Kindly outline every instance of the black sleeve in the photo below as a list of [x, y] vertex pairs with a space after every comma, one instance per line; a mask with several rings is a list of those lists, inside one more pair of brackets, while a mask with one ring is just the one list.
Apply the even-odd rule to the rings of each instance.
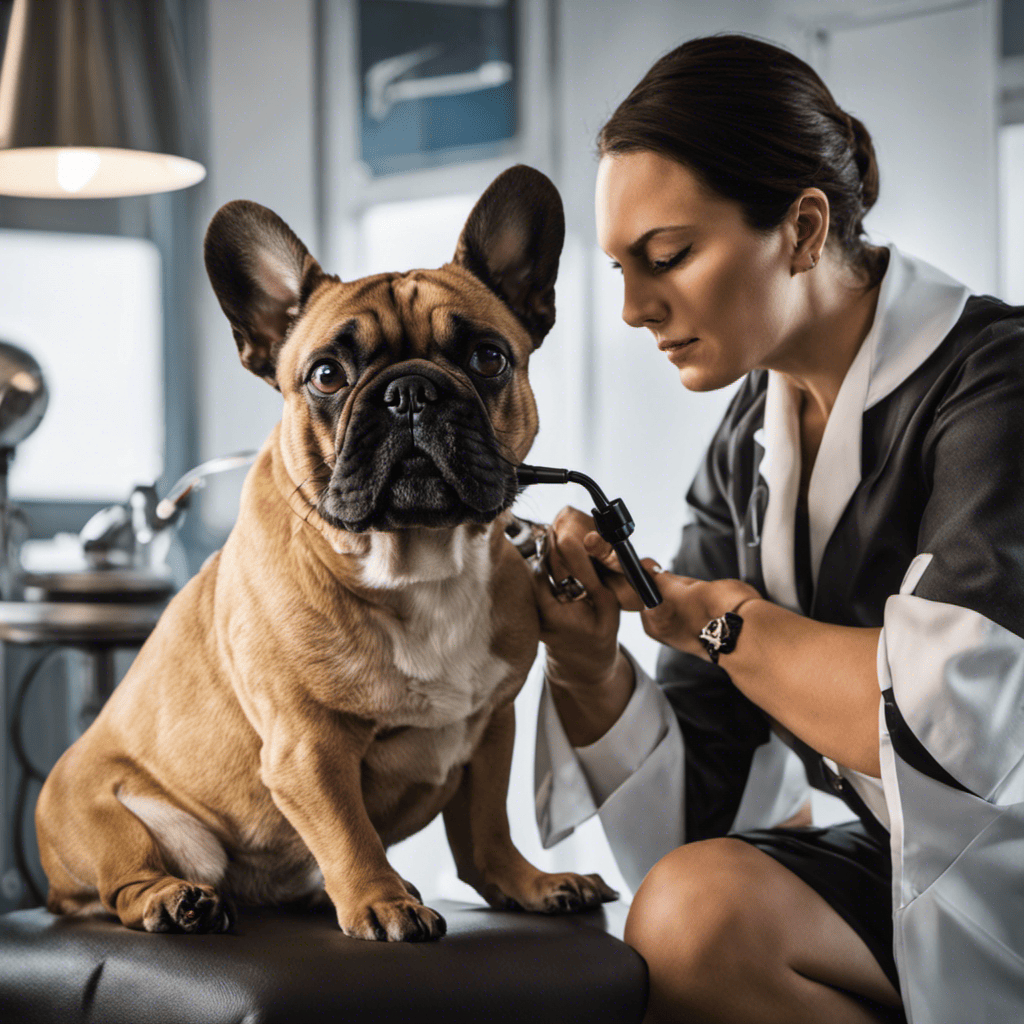
[[932, 557], [911, 595], [891, 597], [886, 605], [885, 638], [890, 686], [884, 692], [886, 720], [894, 751], [907, 763], [935, 780], [988, 799], [1024, 753], [1024, 710], [1024, 545], [1024, 317], [1015, 311], [983, 330], [954, 368], [924, 439], [921, 452], [922, 485], [927, 494], [918, 537], [917, 553]]
[[[657, 679], [678, 718], [685, 745], [685, 824], [687, 841], [726, 835], [734, 819], [747, 781], [755, 748], [767, 742], [770, 736], [767, 717], [734, 686], [725, 670], [703, 659], [663, 645], [657, 662]], [[727, 411], [687, 495], [690, 521], [684, 526], [681, 545], [672, 562], [672, 572], [702, 579], [738, 578], [737, 533], [728, 500], [729, 454], [736, 441], [736, 417], [744, 396], [742, 388]]]
[[919, 534], [918, 551], [932, 554], [932, 560], [915, 592], [917, 596], [956, 605], [976, 611], [1019, 636], [1024, 636], [1024, 317], [1006, 318], [988, 329], [961, 364], [927, 434], [922, 454], [923, 476], [928, 494]]

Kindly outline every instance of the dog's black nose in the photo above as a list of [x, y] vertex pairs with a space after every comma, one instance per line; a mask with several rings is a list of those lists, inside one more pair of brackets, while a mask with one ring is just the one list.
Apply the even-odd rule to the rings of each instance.
[[384, 394], [384, 402], [394, 416], [408, 416], [413, 420], [417, 419], [427, 405], [436, 401], [438, 396], [434, 384], [425, 377], [418, 375], [408, 375], [393, 380], [388, 386]]

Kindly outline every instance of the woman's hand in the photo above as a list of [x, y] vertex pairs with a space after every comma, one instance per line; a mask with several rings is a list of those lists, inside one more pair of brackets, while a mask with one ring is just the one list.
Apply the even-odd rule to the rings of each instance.
[[[547, 648], [547, 676], [552, 685], [571, 687], [601, 687], [614, 675], [619, 657], [617, 638], [620, 604], [615, 592], [603, 584], [594, 565], [584, 547], [583, 538], [594, 530], [594, 519], [571, 507], [566, 507], [556, 517], [548, 531], [546, 556], [536, 566], [535, 589], [541, 622], [541, 638]], [[583, 585], [585, 595], [575, 600], [559, 599], [552, 588], [552, 581], [557, 585], [571, 577]]]
[[[575, 509], [565, 508], [556, 518], [547, 535], [547, 552], [536, 567], [535, 590], [541, 623], [541, 637], [547, 649], [546, 673], [553, 701], [570, 743], [578, 747], [594, 743], [619, 719], [634, 690], [634, 676], [631, 661], [618, 649], [617, 636], [621, 608], [615, 593], [604, 584], [583, 546], [583, 537], [594, 529], [594, 520]], [[569, 589], [562, 584], [570, 577], [585, 589], [573, 600]]]
[[595, 531], [583, 536], [584, 551], [614, 572], [605, 581], [617, 598], [621, 607], [628, 610], [640, 610], [645, 632], [654, 639], [678, 650], [708, 658], [708, 653], [697, 637], [708, 622], [738, 608], [747, 601], [761, 596], [755, 588], [739, 580], [702, 581], [664, 571], [649, 558], [641, 561], [652, 575], [664, 601], [654, 609], [645, 609], [622, 572], [612, 546]]
[[678, 650], [711, 660], [708, 652], [699, 639], [699, 634], [710, 621], [736, 610], [748, 601], [761, 596], [754, 588], [738, 580], [700, 581], [662, 571], [655, 579], [664, 601], [655, 608], [642, 610], [641, 616], [645, 632], [654, 639]]

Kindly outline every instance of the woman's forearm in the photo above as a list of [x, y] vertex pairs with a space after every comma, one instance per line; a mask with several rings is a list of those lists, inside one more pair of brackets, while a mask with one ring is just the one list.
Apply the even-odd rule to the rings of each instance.
[[575, 747], [586, 746], [600, 739], [621, 716], [635, 688], [635, 680], [632, 665], [620, 650], [613, 671], [606, 681], [560, 679], [549, 667], [548, 677], [553, 701], [570, 743]]
[[720, 664], [729, 673], [734, 685], [765, 712], [819, 753], [865, 774], [879, 777], [878, 711], [880, 696], [876, 664], [880, 629], [839, 626], [821, 623], [794, 613], [768, 601], [759, 599], [745, 602], [741, 611], [744, 622], [735, 651], [721, 657]]

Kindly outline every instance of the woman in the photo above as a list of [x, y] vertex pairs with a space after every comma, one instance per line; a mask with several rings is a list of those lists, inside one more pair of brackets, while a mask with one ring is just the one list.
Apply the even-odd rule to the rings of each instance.
[[[687, 496], [691, 514], [670, 573], [653, 567], [665, 603], [643, 614], [645, 630], [664, 644], [655, 685], [615, 643], [620, 610], [640, 607], [621, 575], [600, 580], [590, 558], [616, 565], [587, 516], [566, 509], [553, 525], [547, 571], [536, 580], [548, 658], [538, 742], [539, 820], [549, 846], [596, 810], [635, 896], [625, 935], [650, 966], [649, 1021], [761, 1021], [992, 1021], [1024, 1018], [1024, 917], [1020, 903], [1024, 837], [1024, 314], [995, 300], [977, 296], [918, 259], [864, 241], [861, 221], [877, 197], [878, 171], [866, 128], [840, 109], [813, 70], [786, 51], [742, 36], [691, 41], [658, 61], [602, 129], [597, 190], [598, 241], [623, 272], [625, 321], [648, 329], [690, 390], [709, 390], [743, 379]], [[857, 822], [810, 829], [804, 768], [811, 783], [844, 798]], [[586, 600], [562, 603], [569, 576], [586, 586]]]

